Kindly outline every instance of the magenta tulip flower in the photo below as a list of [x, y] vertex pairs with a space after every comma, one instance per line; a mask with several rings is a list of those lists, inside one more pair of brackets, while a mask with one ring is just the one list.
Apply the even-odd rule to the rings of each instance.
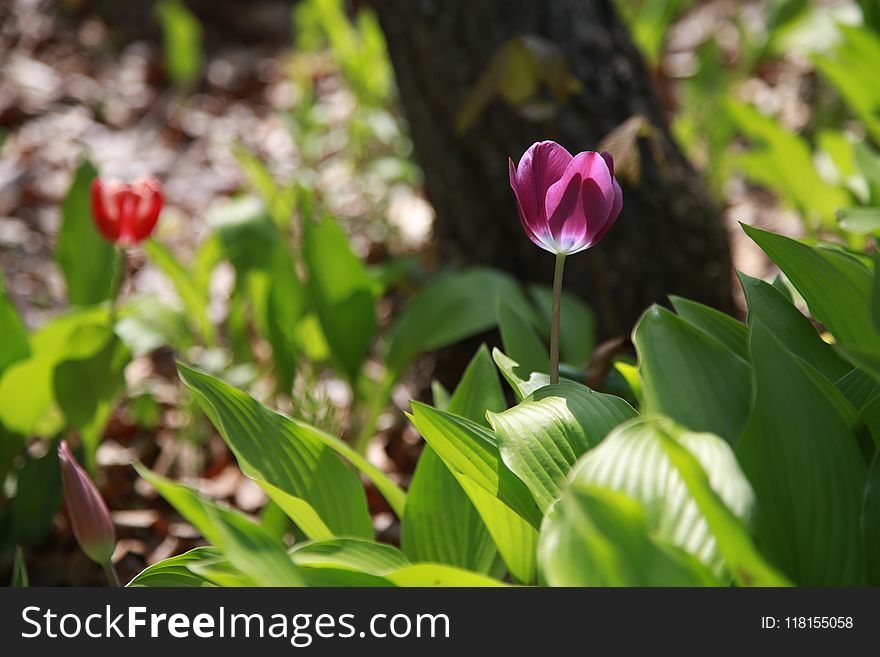
[[75, 458], [66, 441], [62, 440], [58, 448], [66, 506], [75, 537], [80, 546], [87, 556], [104, 567], [111, 584], [119, 584], [111, 562], [111, 558], [116, 543], [114, 525], [108, 508], [99, 491], [89, 476]]
[[587, 249], [599, 242], [613, 225], [623, 207], [622, 191], [614, 176], [613, 158], [606, 152], [584, 151], [573, 157], [563, 146], [551, 141], [534, 143], [522, 157], [517, 167], [509, 160], [510, 184], [515, 193], [522, 225], [529, 238], [540, 247], [557, 255], [570, 255]]
[[521, 158], [518, 167], [509, 158], [509, 174], [510, 184], [515, 194], [522, 225], [528, 237], [538, 246], [556, 255], [556, 267], [554, 276], [550, 350], [550, 383], [557, 383], [559, 375], [559, 324], [561, 291], [565, 257], [585, 250], [595, 245], [607, 234], [621, 212], [623, 201], [621, 188], [614, 176], [613, 156], [606, 152], [585, 151], [573, 156], [562, 146], [552, 141], [542, 141], [532, 145]]

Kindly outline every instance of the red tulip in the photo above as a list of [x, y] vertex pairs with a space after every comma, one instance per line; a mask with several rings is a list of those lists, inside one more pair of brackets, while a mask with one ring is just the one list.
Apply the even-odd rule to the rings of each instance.
[[104, 566], [108, 565], [115, 546], [115, 532], [113, 522], [108, 508], [95, 485], [83, 468], [76, 460], [66, 442], [62, 440], [58, 449], [62, 475], [65, 501], [75, 537], [83, 551], [94, 561]]
[[100, 177], [96, 177], [91, 184], [91, 202], [94, 221], [100, 233], [110, 242], [124, 246], [134, 245], [150, 236], [158, 220], [164, 201], [160, 183], [152, 178], [145, 178], [129, 184], [116, 181], [103, 181]]

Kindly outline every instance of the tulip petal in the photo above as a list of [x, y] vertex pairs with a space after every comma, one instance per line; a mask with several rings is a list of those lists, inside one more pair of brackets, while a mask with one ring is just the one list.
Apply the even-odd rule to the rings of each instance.
[[[605, 223], [613, 206], [614, 198], [613, 180], [605, 159], [598, 153], [587, 151], [575, 156], [560, 180], [551, 187], [546, 196], [545, 205], [551, 232], [560, 250], [565, 253], [572, 253], [582, 250], [592, 242], [590, 236]], [[571, 205], [567, 196], [571, 180], [578, 179], [581, 185], [579, 202], [566, 212], [563, 208], [564, 204]]]
[[532, 234], [540, 241], [535, 244], [552, 251], [552, 239], [545, 209], [545, 197], [550, 187], [560, 179], [573, 158], [565, 148], [552, 141], [544, 141], [533, 144], [522, 157], [511, 182], [519, 204], [524, 227], [529, 226], [528, 233], [533, 242]]

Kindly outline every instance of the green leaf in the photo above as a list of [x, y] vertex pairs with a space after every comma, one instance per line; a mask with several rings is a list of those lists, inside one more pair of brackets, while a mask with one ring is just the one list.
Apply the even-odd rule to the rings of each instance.
[[274, 221], [279, 228], [285, 229], [290, 225], [297, 200], [297, 190], [296, 186], [283, 187], [277, 183], [263, 161], [243, 145], [238, 144], [232, 147], [231, 151], [239, 165], [252, 191], [259, 196], [267, 208]]
[[490, 587], [505, 586], [504, 583], [481, 574], [441, 564], [414, 564], [389, 574], [385, 577], [397, 586], [404, 587]]
[[[36, 435], [47, 437], [53, 435], [62, 428], [62, 418], [55, 407], [53, 378], [56, 366], [66, 360], [91, 357], [103, 346], [105, 334], [101, 333], [106, 327], [108, 320], [108, 310], [103, 307], [91, 307], [71, 311], [53, 319], [31, 336], [31, 355], [7, 367], [0, 378], [0, 421], [9, 431], [27, 436]], [[87, 335], [94, 336], [95, 340], [71, 339], [78, 331], [81, 337]]]
[[867, 584], [871, 586], [880, 586], [880, 452], [874, 458], [867, 479], [864, 503], [862, 511], [862, 523], [864, 542], [864, 549], [867, 560]]
[[163, 31], [164, 65], [168, 76], [176, 86], [183, 88], [193, 85], [199, 77], [203, 68], [202, 29], [197, 17], [179, 0], [160, 0], [155, 8]]
[[349, 538], [336, 538], [328, 540], [300, 543], [290, 550], [290, 554], [296, 564], [305, 567], [318, 568], [330, 566], [337, 568], [349, 569], [377, 576], [383, 576], [410, 565], [409, 560], [395, 547], [369, 540]]
[[505, 353], [518, 363], [516, 374], [521, 377], [527, 376], [533, 372], [549, 373], [549, 352], [534, 328], [524, 316], [520, 315], [503, 297], [498, 299], [497, 312], [498, 322]]
[[334, 538], [334, 533], [329, 529], [313, 506], [303, 499], [290, 494], [262, 480], [259, 484], [269, 497], [283, 512], [287, 517], [291, 519], [308, 538], [317, 540]]
[[472, 479], [474, 483], [496, 497], [536, 528], [540, 522], [541, 515], [525, 485], [503, 463], [500, 456], [495, 435], [490, 431], [462, 417], [413, 401], [411, 420], [419, 432], [454, 474], [461, 473]]
[[194, 573], [190, 567], [204, 561], [216, 561], [220, 554], [216, 548], [210, 547], [197, 547], [183, 554], [168, 558], [147, 567], [132, 579], [126, 586], [131, 587], [160, 587], [164, 588], [193, 587], [211, 587], [215, 585], [205, 578]]
[[436, 350], [492, 328], [496, 325], [496, 306], [498, 298], [504, 298], [508, 304], [527, 318], [533, 318], [531, 307], [514, 280], [508, 275], [493, 270], [477, 268], [440, 277], [421, 291], [406, 307], [389, 331], [386, 361], [391, 370], [400, 375], [417, 355], [425, 351]]
[[[408, 493], [406, 508], [401, 521], [401, 544], [405, 554], [414, 561], [429, 561], [447, 564], [479, 572], [489, 572], [495, 562], [497, 552], [491, 537], [477, 510], [455, 478], [430, 446], [426, 445], [418, 461]], [[485, 416], [487, 410], [502, 411], [505, 403], [498, 376], [484, 344], [471, 361], [448, 404], [449, 411], [488, 426]]]
[[10, 587], [15, 588], [25, 588], [29, 586], [29, 580], [23, 550], [21, 546], [16, 546], [14, 560], [12, 568], [12, 575]]
[[124, 305], [117, 307], [117, 319], [114, 330], [133, 356], [143, 356], [163, 346], [168, 346], [177, 351], [184, 351], [192, 345], [193, 334], [186, 317], [185, 313], [167, 305], [155, 295], [139, 295], [126, 301]]
[[373, 531], [363, 488], [356, 475], [341, 462], [332, 449], [315, 436], [316, 430], [310, 431], [286, 417], [267, 408], [245, 393], [211, 376], [179, 363], [178, 368], [182, 381], [194, 391], [197, 400], [234, 453], [244, 474], [260, 482], [265, 482], [309, 503], [327, 526], [337, 535], [372, 537]]
[[681, 549], [651, 538], [644, 507], [638, 502], [612, 490], [573, 482], [560, 501], [548, 514], [542, 527], [538, 556], [543, 579], [551, 586], [709, 586], [718, 584], [704, 566]]
[[851, 256], [833, 249], [809, 246], [789, 238], [744, 225], [743, 229], [780, 268], [805, 299], [814, 318], [824, 324], [843, 346], [859, 349], [873, 349], [880, 341], [880, 334], [873, 323], [870, 310], [870, 303], [873, 277], [868, 268]]
[[761, 321], [785, 342], [787, 349], [817, 369], [831, 381], [836, 381], [850, 370], [851, 366], [835, 352], [833, 348], [822, 340], [809, 320], [774, 286], [758, 279], [747, 276], [741, 272], [737, 272], [748, 304], [750, 325], [757, 320]]
[[860, 515], [867, 469], [853, 433], [858, 421], [854, 409], [836, 389], [814, 369], [791, 354], [761, 321], [752, 324], [750, 347], [754, 372], [756, 402], [737, 449], [739, 460], [755, 491], [760, 511], [756, 526], [757, 544], [764, 554], [797, 584], [811, 586], [859, 585], [863, 580], [864, 554], [860, 536]]
[[631, 421], [617, 428], [597, 447], [586, 454], [572, 470], [569, 480], [585, 485], [605, 487], [626, 495], [644, 505], [647, 524], [652, 536], [679, 547], [700, 561], [716, 575], [721, 577], [725, 566], [715, 539], [697, 503], [662, 448], [661, 437], [665, 434], [674, 434], [686, 448], [691, 451], [708, 473], [712, 487], [737, 518], [745, 521], [751, 512], [754, 496], [748, 482], [742, 473], [728, 444], [718, 437], [708, 433], [686, 432], [666, 418], [653, 417]]
[[[595, 318], [592, 310], [575, 295], [562, 291], [560, 303], [560, 355], [563, 362], [578, 366], [586, 365], [592, 355], [595, 343]], [[539, 328], [543, 328], [542, 335], [548, 341], [551, 320], [552, 298], [552, 287], [532, 285], [528, 289], [531, 298], [537, 307], [539, 319]]]
[[518, 362], [505, 354], [497, 348], [493, 348], [492, 357], [504, 377], [513, 390], [518, 400], [522, 400], [541, 388], [550, 384], [550, 378], [548, 374], [537, 372], [530, 372], [527, 379], [523, 379], [524, 374], [521, 369]]
[[838, 213], [840, 227], [844, 230], [861, 235], [867, 235], [876, 233], [880, 228], [880, 208], [876, 207], [855, 207], [853, 208], [842, 208]]
[[6, 293], [3, 282], [2, 275], [0, 275], [0, 333], [3, 337], [3, 347], [0, 351], [0, 376], [9, 365], [26, 358], [30, 355], [30, 348], [27, 330], [16, 310], [13, 303]]
[[489, 419], [496, 434], [501, 456], [504, 462], [528, 487], [541, 510], [546, 511], [559, 496], [568, 472], [580, 456], [600, 443], [615, 426], [638, 415], [626, 401], [614, 396], [595, 392], [579, 384], [564, 382], [541, 388], [514, 407], [501, 413], [489, 413]]
[[[738, 514], [734, 514], [713, 486], [709, 476], [697, 457], [684, 444], [689, 435], [680, 431], [670, 431], [661, 426], [657, 433], [661, 446], [676, 469], [698, 507], [717, 545], [718, 550], [739, 586], [789, 586], [787, 580], [767, 564], [754, 545]], [[730, 461], [738, 476], [742, 477], [731, 454]], [[716, 445], [730, 448], [719, 440]], [[743, 492], [749, 484], [743, 479]], [[753, 493], [749, 489], [748, 498]]]
[[97, 172], [88, 160], [83, 160], [74, 175], [74, 179], [61, 207], [62, 221], [55, 253], [55, 258], [61, 269], [67, 285], [67, 297], [70, 305], [93, 305], [109, 299], [112, 293], [116, 254], [115, 248], [101, 237], [94, 224], [91, 212], [90, 185]]
[[735, 354], [744, 360], [748, 359], [748, 331], [746, 326], [728, 315], [708, 306], [676, 296], [672, 295], [669, 298], [678, 316], [705, 332], [719, 341]]
[[198, 286], [193, 274], [180, 264], [169, 249], [154, 239], [143, 242], [143, 247], [151, 262], [171, 281], [187, 312], [187, 316], [195, 322], [197, 329], [209, 345], [215, 343], [216, 337], [215, 330], [208, 313], [209, 299]]
[[735, 444], [745, 423], [751, 403], [751, 389], [748, 364], [720, 341], [667, 310], [655, 305], [648, 309], [639, 321], [633, 333], [633, 340], [640, 358], [640, 371], [644, 386], [645, 411], [666, 415], [692, 430], [714, 433]]
[[37, 458], [28, 456], [23, 467], [17, 471], [17, 492], [12, 504], [12, 532], [11, 541], [25, 546], [39, 546], [46, 538], [52, 519], [59, 507], [62, 497], [61, 475], [57, 453], [53, 444], [49, 442], [46, 454]]
[[159, 476], [136, 463], [137, 472], [145, 479], [188, 521], [196, 527], [212, 544], [216, 545], [233, 566], [259, 586], [302, 586], [307, 584], [307, 578], [287, 553], [283, 544], [273, 539], [257, 524], [239, 512], [221, 507], [203, 498], [191, 489]]
[[305, 222], [303, 253], [309, 272], [308, 284], [311, 298], [337, 365], [350, 381], [355, 381], [372, 342], [376, 329], [376, 313], [372, 281], [360, 259], [352, 251], [346, 235], [334, 220], [328, 217], [319, 223]]
[[130, 361], [130, 354], [116, 335], [106, 328], [95, 326], [85, 326], [70, 335], [71, 343], [82, 342], [84, 348], [76, 351], [90, 350], [94, 344], [103, 345], [87, 357], [65, 360], [56, 366], [53, 381], [55, 398], [67, 421], [69, 427], [80, 431], [86, 454], [86, 461], [90, 470], [94, 470], [94, 458], [103, 429], [118, 395], [125, 389], [124, 369]]

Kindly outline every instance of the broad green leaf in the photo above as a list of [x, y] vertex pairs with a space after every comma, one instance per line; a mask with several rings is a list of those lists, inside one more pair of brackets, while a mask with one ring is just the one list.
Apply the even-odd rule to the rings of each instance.
[[756, 541], [763, 554], [797, 584], [811, 586], [836, 586], [861, 584], [864, 576], [864, 551], [860, 535], [860, 516], [867, 470], [854, 434], [858, 419], [854, 409], [836, 389], [814, 369], [791, 354], [761, 321], [752, 324], [750, 347], [754, 374], [756, 402], [737, 449], [738, 458], [756, 493], [759, 512], [756, 525]]
[[[479, 572], [490, 572], [497, 554], [494, 544], [477, 510], [454, 476], [429, 445], [425, 445], [416, 467], [408, 493], [406, 507], [401, 523], [401, 544], [405, 554], [414, 561], [427, 561], [447, 564]], [[502, 411], [505, 403], [498, 376], [484, 344], [471, 361], [449, 402], [449, 411], [488, 426], [485, 416], [487, 410]]]
[[843, 346], [858, 349], [873, 349], [880, 343], [880, 334], [873, 323], [870, 311], [873, 274], [858, 260], [842, 252], [828, 248], [809, 246], [792, 239], [743, 225], [743, 229], [782, 270], [805, 299], [814, 318], [824, 324]]
[[296, 497], [266, 482], [259, 482], [261, 487], [275, 504], [283, 511], [286, 516], [292, 520], [307, 537], [314, 540], [329, 539], [334, 538], [333, 532], [328, 528], [315, 509], [306, 501], [300, 497]]
[[862, 524], [864, 543], [864, 549], [867, 561], [866, 567], [867, 573], [867, 584], [871, 586], [880, 586], [880, 452], [875, 456], [868, 474], [862, 513]]
[[518, 363], [517, 374], [521, 377], [526, 377], [533, 372], [549, 372], [549, 352], [536, 331], [526, 318], [521, 315], [502, 297], [498, 299], [497, 312], [498, 324], [505, 353]]
[[833, 348], [823, 341], [810, 321], [773, 285], [737, 272], [748, 304], [750, 325], [757, 320], [762, 322], [784, 341], [787, 349], [817, 369], [831, 381], [836, 381], [850, 371], [851, 366], [835, 352]]
[[93, 222], [90, 200], [90, 185], [97, 172], [89, 160], [83, 160], [74, 175], [74, 179], [61, 207], [62, 221], [55, 253], [55, 258], [63, 272], [67, 287], [67, 299], [71, 305], [93, 305], [109, 299], [113, 288], [115, 271], [116, 251], [99, 233]]
[[27, 330], [5, 290], [2, 277], [0, 275], [0, 333], [3, 337], [3, 346], [0, 352], [0, 376], [8, 366], [17, 361], [27, 358], [30, 354], [30, 349]]
[[481, 574], [442, 564], [415, 564], [398, 570], [387, 575], [386, 578], [399, 587], [489, 587], [506, 586], [503, 582]]
[[[788, 581], [765, 562], [763, 556], [758, 552], [740, 518], [729, 507], [713, 487], [710, 478], [697, 457], [684, 446], [688, 434], [666, 430], [659, 426], [658, 435], [661, 446], [677, 471], [697, 505], [717, 544], [717, 548], [738, 585], [743, 586], [788, 586]], [[719, 440], [717, 445], [723, 445]]]
[[720, 576], [724, 570], [723, 560], [715, 539], [697, 503], [662, 448], [661, 436], [672, 433], [698, 460], [709, 475], [711, 486], [737, 518], [745, 520], [750, 516], [754, 495], [728, 444], [717, 436], [707, 433], [686, 432], [667, 419], [655, 417], [631, 421], [614, 430], [600, 445], [586, 454], [572, 470], [569, 480], [585, 485], [605, 487], [622, 493], [644, 505], [648, 527], [651, 535], [684, 550]]
[[0, 536], [0, 541], [36, 547], [44, 541], [49, 530], [52, 519], [57, 511], [62, 499], [61, 475], [57, 453], [54, 443], [49, 443], [46, 454], [39, 457], [27, 456], [24, 465], [16, 472], [17, 480], [17, 491], [12, 503], [11, 511], [12, 529], [11, 536]]
[[493, 270], [477, 268], [440, 277], [421, 291], [406, 307], [392, 326], [389, 333], [386, 361], [391, 370], [399, 374], [403, 372], [417, 355], [424, 351], [436, 350], [492, 328], [496, 325], [496, 306], [498, 298], [503, 298], [516, 310], [529, 319], [534, 316], [531, 307], [514, 280], [508, 275]]
[[416, 428], [443, 461], [453, 474], [462, 473], [508, 506], [534, 527], [538, 527], [541, 516], [528, 489], [502, 462], [495, 435], [485, 428], [462, 417], [413, 401], [410, 418]]
[[231, 151], [238, 163], [252, 191], [259, 196], [268, 209], [271, 216], [279, 228], [285, 229], [290, 225], [297, 200], [297, 190], [295, 186], [283, 187], [277, 183], [263, 161], [244, 146], [239, 144], [232, 147]]
[[735, 354], [746, 361], [748, 357], [748, 330], [746, 326], [728, 315], [708, 306], [673, 295], [669, 297], [675, 311], [680, 317], [721, 342]]
[[66, 418], [68, 426], [79, 431], [84, 443], [86, 466], [93, 471], [95, 466], [95, 455], [103, 430], [118, 396], [125, 388], [124, 369], [130, 361], [130, 354], [119, 338], [108, 329], [102, 327], [86, 326], [70, 335], [71, 342], [84, 341], [84, 350], [89, 349], [96, 339], [94, 334], [98, 333], [97, 342], [103, 345], [87, 357], [65, 360], [56, 366], [53, 379], [55, 399]]
[[580, 456], [600, 443], [615, 426], [638, 415], [630, 405], [618, 397], [595, 392], [579, 384], [564, 382], [541, 388], [514, 407], [501, 413], [489, 412], [489, 419], [496, 433], [499, 451], [504, 462], [528, 487], [541, 510], [545, 512], [559, 496], [568, 472]]
[[455, 470], [454, 476], [475, 507], [493, 540], [507, 568], [515, 579], [523, 583], [531, 583], [535, 580], [538, 533], [536, 528], [500, 499], [465, 474]]
[[[7, 367], [0, 378], [0, 422], [11, 432], [23, 435], [38, 435], [46, 437], [53, 435], [62, 428], [63, 420], [54, 403], [53, 382], [56, 365], [66, 360], [86, 358], [94, 354], [103, 346], [105, 334], [101, 332], [107, 325], [109, 317], [106, 307], [89, 307], [68, 312], [53, 319], [31, 336], [31, 355]], [[87, 331], [86, 326], [90, 329], [87, 334], [95, 336], [94, 340], [73, 340], [72, 336], [78, 332], [84, 336]]]
[[308, 283], [311, 299], [331, 349], [331, 357], [350, 381], [355, 381], [372, 342], [376, 329], [376, 313], [372, 282], [361, 260], [352, 251], [346, 235], [335, 221], [328, 217], [318, 223], [306, 222], [304, 233], [303, 255], [309, 271]]
[[880, 230], [880, 207], [856, 207], [852, 208], [843, 208], [838, 213], [840, 227], [845, 230], [853, 233], [865, 235], [873, 234]]
[[546, 517], [542, 527], [538, 555], [543, 581], [552, 586], [706, 586], [719, 585], [706, 568], [695, 559], [675, 546], [656, 540], [651, 536], [644, 507], [638, 502], [612, 490], [574, 482]]
[[178, 87], [185, 88], [194, 84], [200, 76], [203, 67], [202, 34], [201, 25], [195, 15], [179, 0], [160, 0], [156, 6], [156, 11], [163, 31], [164, 64], [166, 72], [173, 83]]
[[[595, 318], [592, 310], [575, 295], [562, 291], [560, 303], [560, 355], [563, 362], [579, 366], [585, 365], [589, 360], [593, 352], [595, 341]], [[552, 288], [545, 286], [531, 285], [528, 291], [537, 308], [539, 321], [538, 325], [545, 340], [549, 340], [552, 303]]]
[[131, 587], [160, 587], [164, 588], [191, 587], [211, 587], [215, 585], [203, 577], [194, 573], [190, 567], [203, 561], [216, 561], [220, 555], [219, 551], [212, 547], [197, 547], [183, 554], [166, 559], [147, 567], [132, 579], [126, 586]]
[[12, 568], [12, 575], [10, 587], [15, 588], [27, 588], [29, 585], [29, 581], [25, 559], [23, 550], [21, 546], [16, 546], [14, 560]]
[[287, 553], [283, 543], [274, 540], [257, 524], [239, 512], [224, 508], [203, 498], [190, 488], [161, 477], [141, 466], [136, 465], [137, 472], [145, 479], [188, 521], [192, 524], [213, 544], [219, 548], [225, 558], [258, 586], [302, 586], [307, 584], [307, 578]]
[[518, 362], [497, 348], [493, 348], [492, 357], [504, 377], [513, 390], [518, 400], [523, 399], [539, 389], [550, 384], [550, 377], [547, 373], [534, 372], [528, 373], [528, 379], [521, 378], [526, 374], [521, 372]]
[[236, 456], [243, 473], [259, 482], [265, 482], [309, 503], [334, 534], [371, 537], [373, 533], [363, 488], [356, 475], [341, 462], [333, 450], [315, 436], [316, 431], [310, 431], [286, 417], [265, 407], [245, 393], [209, 375], [181, 364], [178, 368], [182, 381], [194, 391], [196, 398]]
[[190, 271], [180, 264], [169, 249], [154, 239], [144, 241], [143, 248], [153, 264], [171, 281], [187, 312], [187, 316], [195, 322], [195, 327], [200, 333], [208, 344], [214, 344], [216, 337], [214, 327], [208, 312], [209, 299], [199, 288]]
[[860, 418], [871, 435], [871, 439], [864, 440], [862, 446], [864, 452], [870, 457], [877, 445], [880, 445], [880, 382], [873, 376], [860, 369], [853, 369], [850, 373], [838, 380], [834, 385], [858, 412]]
[[655, 305], [648, 309], [639, 321], [633, 333], [633, 338], [640, 360], [640, 371], [643, 383], [646, 412], [665, 414], [691, 430], [715, 433], [735, 445], [747, 418], [751, 402], [751, 389], [748, 364], [720, 341], [667, 310]]
[[265, 305], [263, 325], [265, 334], [272, 348], [276, 371], [276, 386], [280, 391], [287, 392], [292, 388], [294, 382], [299, 348], [297, 330], [298, 324], [304, 313], [306, 302], [306, 293], [297, 273], [290, 253], [284, 246], [275, 249]]
[[346, 568], [377, 576], [383, 576], [410, 565], [408, 559], [395, 547], [369, 540], [349, 538], [337, 538], [328, 540], [300, 543], [291, 549], [290, 554], [296, 564], [301, 566], [315, 568], [327, 567]]

